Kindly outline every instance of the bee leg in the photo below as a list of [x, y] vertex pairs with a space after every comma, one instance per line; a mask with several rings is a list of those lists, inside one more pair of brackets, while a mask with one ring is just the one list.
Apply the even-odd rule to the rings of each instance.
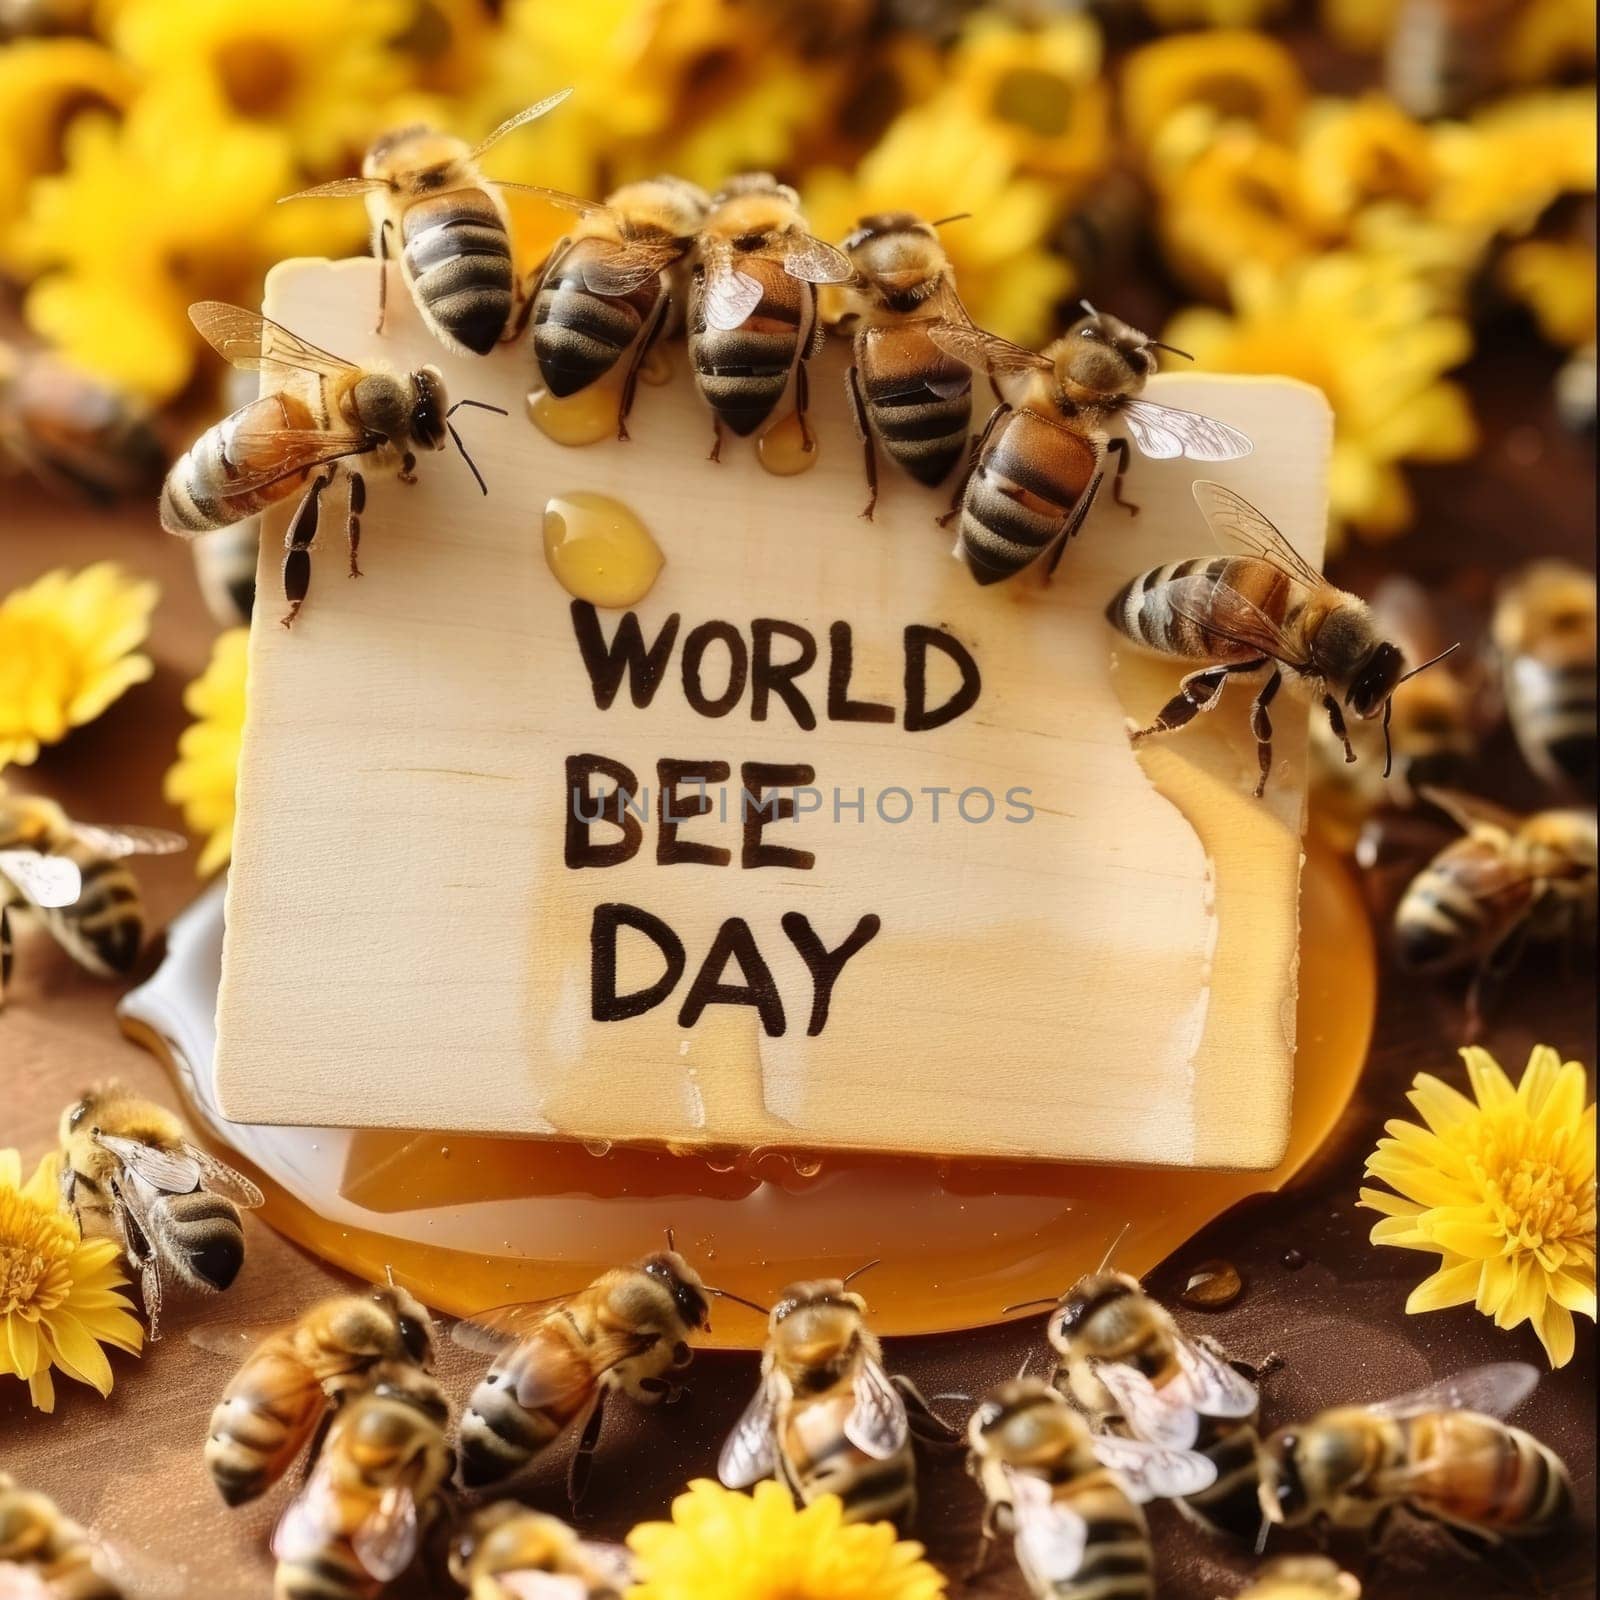
[[971, 447], [966, 468], [958, 477], [948, 511], [936, 519], [939, 527], [947, 527], [962, 509], [968, 484], [991, 434], [999, 421], [1014, 408], [1002, 401], [991, 414], [984, 428]]
[[398, 473], [399, 480], [408, 485], [416, 484], [417, 479], [415, 471], [416, 463], [416, 457], [414, 453], [407, 451], [402, 456], [401, 463]]
[[1081, 496], [1063, 521], [1061, 529], [1053, 542], [1050, 555], [1043, 574], [1043, 582], [1049, 584], [1069, 542], [1075, 536], [1096, 500], [1103, 480], [1103, 466], [1098, 468]]
[[665, 323], [665, 316], [669, 302], [667, 294], [663, 291], [658, 297], [656, 305], [642, 333], [636, 342], [625, 378], [618, 414], [618, 440], [623, 441], [630, 439], [626, 424], [634, 402], [641, 368], [660, 335]]
[[1523, 917], [1499, 943], [1491, 949], [1471, 980], [1467, 993], [1465, 1022], [1466, 1042], [1475, 1043], [1482, 1037], [1487, 1018], [1505, 980], [1520, 962], [1528, 943], [1534, 919], [1531, 914]]
[[327, 1437], [339, 1409], [337, 1402], [331, 1401], [325, 1407], [313, 1433], [304, 1458], [300, 1475], [302, 1484], [309, 1480], [320, 1456]]
[[357, 471], [350, 471], [348, 475], [348, 490], [347, 537], [349, 548], [349, 577], [356, 578], [362, 576], [358, 563], [358, 554], [361, 532], [360, 518], [366, 503], [366, 488], [363, 475]]
[[1112, 497], [1114, 501], [1128, 511], [1131, 516], [1138, 516], [1140, 508], [1139, 504], [1125, 498], [1122, 493], [1122, 481], [1129, 464], [1130, 454], [1130, 446], [1126, 439], [1117, 438], [1109, 441], [1107, 445], [1107, 454], [1116, 454], [1118, 461], [1112, 481]]
[[6, 993], [14, 967], [14, 944], [8, 905], [0, 904], [0, 1010], [4, 1009]]
[[287, 628], [292, 625], [308, 593], [311, 569], [310, 552], [318, 530], [321, 494], [331, 482], [333, 474], [327, 471], [318, 477], [300, 503], [287, 529], [282, 574], [285, 597], [291, 607], [281, 623]]
[[1346, 764], [1355, 763], [1356, 756], [1348, 736], [1342, 711], [1330, 693], [1324, 696], [1323, 705], [1327, 713], [1332, 731], [1343, 744]]
[[997, 1508], [991, 1504], [986, 1506], [980, 1526], [978, 1548], [963, 1580], [967, 1585], [976, 1582], [986, 1569], [997, 1537], [996, 1516]]
[[796, 418], [801, 436], [802, 450], [808, 454], [815, 450], [815, 441], [807, 419], [809, 404], [809, 390], [808, 357], [803, 353], [796, 366], [795, 383]]
[[867, 503], [860, 515], [867, 520], [873, 519], [878, 493], [877, 463], [875, 447], [860, 389], [858, 367], [853, 362], [847, 372], [847, 391], [851, 404], [854, 421], [863, 442], [865, 467], [869, 496]]
[[1228, 677], [1234, 674], [1256, 670], [1265, 665], [1265, 657], [1244, 663], [1221, 665], [1200, 669], [1185, 676], [1180, 682], [1180, 692], [1167, 703], [1150, 725], [1133, 733], [1130, 738], [1135, 744], [1152, 735], [1173, 731], [1186, 725], [1197, 715], [1215, 708]]
[[707, 459], [711, 461], [720, 463], [720, 456], [723, 440], [723, 435], [721, 419], [714, 411], [712, 415], [713, 425], [713, 444]]
[[1260, 775], [1253, 796], [1258, 799], [1263, 796], [1272, 765], [1272, 743], [1273, 731], [1269, 707], [1281, 684], [1281, 672], [1274, 667], [1252, 704], [1250, 718], [1252, 731], [1257, 742]]
[[963, 1435], [935, 1413], [930, 1402], [911, 1379], [903, 1374], [895, 1374], [889, 1379], [905, 1401], [911, 1431], [924, 1442], [932, 1444], [964, 1444]]
[[586, 1492], [591, 1475], [593, 1456], [598, 1443], [603, 1419], [605, 1390], [597, 1389], [586, 1416], [569, 1468], [567, 1488], [570, 1506], [574, 1512]]
[[380, 335], [385, 331], [389, 251], [387, 238], [392, 223], [386, 218], [379, 224], [374, 243], [380, 270], [379, 276], [378, 317], [374, 332]]

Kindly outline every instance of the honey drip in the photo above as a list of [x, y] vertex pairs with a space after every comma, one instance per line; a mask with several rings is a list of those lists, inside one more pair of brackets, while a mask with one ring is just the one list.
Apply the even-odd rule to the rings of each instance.
[[757, 445], [757, 454], [762, 466], [770, 473], [780, 476], [794, 476], [808, 471], [816, 464], [819, 453], [814, 437], [807, 448], [798, 413], [792, 413], [779, 421], [760, 438]]
[[558, 399], [543, 389], [530, 391], [526, 403], [529, 420], [555, 442], [568, 446], [582, 446], [617, 437], [621, 398], [619, 389], [604, 383], [596, 383], [570, 396]]
[[[1054, 1294], [1095, 1263], [1126, 1223], [1117, 1265], [1142, 1274], [1236, 1201], [1284, 1185], [1333, 1131], [1357, 1082], [1370, 1037], [1377, 981], [1370, 928], [1356, 886], [1333, 852], [1311, 835], [1302, 880], [1298, 1047], [1290, 1143], [1283, 1163], [1266, 1173], [875, 1157], [838, 1154], [789, 1156], [774, 1150], [680, 1154], [618, 1146], [599, 1157], [578, 1144], [371, 1130], [354, 1135], [342, 1170], [303, 1150], [294, 1181], [317, 1210], [262, 1173], [267, 1218], [281, 1231], [352, 1272], [381, 1281], [386, 1265], [434, 1305], [452, 1314], [570, 1291], [609, 1265], [658, 1247], [668, 1223], [691, 1260], [714, 1261], [717, 1284], [765, 1303], [783, 1284], [801, 1277], [839, 1274], [879, 1256], [870, 1289], [875, 1328], [895, 1336], [996, 1322], [1005, 1304]], [[764, 1325], [755, 1315], [732, 1306], [717, 1314], [713, 1344], [749, 1348], [760, 1343]], [[165, 1041], [129, 1028], [170, 1062]]]
[[641, 520], [622, 502], [596, 492], [579, 490], [550, 498], [543, 513], [543, 543], [547, 563], [561, 585], [576, 598], [603, 608], [622, 608], [635, 604], [650, 592], [664, 564], [664, 555]]

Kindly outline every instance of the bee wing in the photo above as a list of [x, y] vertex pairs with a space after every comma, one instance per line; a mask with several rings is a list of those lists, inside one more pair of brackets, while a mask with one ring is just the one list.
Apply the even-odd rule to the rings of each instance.
[[6, 1561], [0, 1563], [0, 1600], [57, 1600], [58, 1591], [54, 1583], [48, 1580], [38, 1568]]
[[264, 424], [252, 427], [239, 427], [233, 434], [229, 449], [236, 454], [238, 463], [228, 481], [229, 494], [241, 494], [270, 487], [284, 479], [310, 471], [334, 461], [371, 450], [383, 442], [379, 435], [340, 429], [276, 429]]
[[1514, 834], [1523, 820], [1515, 813], [1476, 797], [1458, 791], [1423, 785], [1418, 791], [1419, 795], [1445, 814], [1465, 833], [1471, 834], [1486, 829], [1492, 829], [1507, 835]]
[[96, 1132], [91, 1135], [94, 1142], [117, 1158], [125, 1171], [154, 1191], [171, 1194], [187, 1194], [201, 1186], [202, 1170], [185, 1145], [176, 1151], [167, 1151], [143, 1142]]
[[472, 159], [477, 160], [499, 141], [513, 131], [545, 115], [566, 100], [574, 91], [569, 87], [547, 97], [504, 121], [480, 142], [472, 151]]
[[572, 1295], [566, 1294], [533, 1301], [510, 1303], [486, 1309], [452, 1324], [449, 1331], [453, 1341], [462, 1348], [480, 1354], [497, 1355], [508, 1346], [535, 1334], [551, 1313], [571, 1300]]
[[1509, 1415], [1532, 1393], [1539, 1381], [1539, 1371], [1531, 1364], [1520, 1362], [1498, 1362], [1471, 1368], [1395, 1398], [1372, 1405], [1369, 1410], [1383, 1417], [1402, 1418], [1426, 1412], [1457, 1409], [1478, 1412], [1497, 1417]]
[[770, 1380], [763, 1380], [722, 1447], [718, 1462], [718, 1478], [726, 1488], [742, 1489], [773, 1475], [777, 1465], [776, 1436], [776, 1393]]
[[866, 1358], [859, 1363], [853, 1386], [854, 1404], [843, 1425], [843, 1432], [853, 1445], [875, 1460], [890, 1459], [904, 1448], [909, 1437], [909, 1421], [902, 1395], [876, 1361]]
[[1200, 627], [1297, 669], [1310, 665], [1300, 647], [1254, 603], [1230, 585], [1202, 574], [1169, 581], [1161, 586], [1161, 595], [1176, 613]]
[[226, 1163], [194, 1145], [186, 1143], [183, 1147], [184, 1154], [200, 1169], [202, 1187], [209, 1192], [220, 1196], [245, 1209], [254, 1209], [264, 1204], [265, 1195], [252, 1181]]
[[347, 177], [323, 183], [280, 197], [279, 204], [307, 198], [331, 198], [358, 197], [387, 187], [385, 180], [356, 177]]
[[812, 236], [802, 234], [790, 241], [782, 264], [790, 277], [812, 284], [834, 284], [848, 282], [855, 277], [854, 269], [848, 257], [836, 247]]
[[1259, 1407], [1259, 1393], [1253, 1384], [1215, 1352], [1186, 1339], [1180, 1339], [1176, 1350], [1188, 1400], [1201, 1415], [1216, 1418], [1235, 1418], [1253, 1416]]
[[604, 258], [585, 261], [582, 268], [584, 283], [589, 290], [601, 295], [626, 295], [659, 275], [681, 257], [684, 247], [678, 243], [649, 241], [624, 245]]
[[494, 1575], [493, 1583], [513, 1600], [589, 1600], [589, 1585], [584, 1578], [571, 1574], [559, 1574], [526, 1569], [518, 1571], [501, 1572]]
[[280, 1561], [295, 1561], [322, 1547], [338, 1534], [332, 1491], [326, 1483], [326, 1466], [319, 1464], [302, 1490], [290, 1503], [275, 1526], [270, 1543], [272, 1554]]
[[1094, 1436], [1092, 1447], [1100, 1463], [1117, 1473], [1133, 1499], [1141, 1503], [1160, 1498], [1183, 1498], [1209, 1488], [1217, 1478], [1216, 1465], [1205, 1456], [1194, 1451], [1170, 1448], [1145, 1441], [1109, 1434]]
[[706, 256], [703, 292], [703, 312], [708, 326], [721, 331], [731, 331], [742, 326], [759, 305], [764, 291], [759, 281], [736, 268], [731, 250], [724, 241], [717, 241]]
[[1266, 516], [1237, 493], [1212, 480], [1200, 479], [1192, 484], [1192, 493], [1211, 531], [1225, 551], [1234, 548], [1266, 561], [1292, 579], [1312, 588], [1319, 587], [1325, 580]]
[[105, 825], [74, 823], [70, 825], [74, 836], [86, 846], [102, 855], [117, 858], [138, 854], [163, 855], [180, 852], [188, 848], [188, 840], [184, 835], [168, 830], [136, 825]]
[[1094, 1373], [1114, 1399], [1127, 1426], [1134, 1436], [1147, 1442], [1179, 1450], [1187, 1450], [1194, 1442], [1199, 1430], [1199, 1415], [1184, 1397], [1156, 1388], [1144, 1374], [1124, 1363], [1095, 1363]]
[[603, 202], [591, 201], [554, 188], [511, 180], [487, 179], [493, 187], [531, 195], [561, 209], [580, 215], [592, 215], [604, 212], [608, 209]]
[[353, 364], [301, 339], [286, 328], [251, 310], [216, 301], [202, 301], [189, 306], [190, 321], [219, 355], [241, 370], [258, 370], [271, 366], [308, 372], [321, 376], [339, 376], [357, 370]]
[[13, 884], [33, 906], [43, 909], [57, 909], [75, 904], [81, 894], [81, 871], [76, 862], [64, 856], [45, 854], [30, 850], [0, 850], [0, 873]]
[[410, 1484], [402, 1482], [386, 1488], [372, 1512], [356, 1529], [352, 1539], [352, 1548], [365, 1571], [380, 1583], [391, 1583], [409, 1567], [416, 1553], [419, 1535], [419, 1521], [416, 1499]]
[[1239, 430], [1214, 418], [1144, 400], [1126, 400], [1116, 409], [1143, 455], [1159, 460], [1183, 456], [1193, 460], [1216, 462], [1232, 460], [1249, 455], [1253, 449], [1252, 441]]
[[976, 370], [987, 372], [991, 376], [1035, 370], [1050, 371], [1054, 369], [1049, 359], [979, 328], [968, 321], [946, 320], [929, 324], [929, 337], [942, 350]]
[[1017, 1562], [1036, 1593], [1045, 1593], [1070, 1581], [1080, 1571], [1088, 1540], [1088, 1526], [1084, 1518], [1071, 1508], [1055, 1501], [1048, 1483], [1029, 1474], [1007, 1469], [1006, 1476], [1011, 1490], [1015, 1528], [1014, 1549]]

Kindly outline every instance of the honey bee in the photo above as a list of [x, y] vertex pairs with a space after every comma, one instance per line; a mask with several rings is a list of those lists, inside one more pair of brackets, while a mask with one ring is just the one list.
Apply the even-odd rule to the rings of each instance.
[[1355, 1576], [1342, 1570], [1332, 1561], [1321, 1555], [1299, 1555], [1279, 1558], [1267, 1563], [1249, 1587], [1239, 1593], [1235, 1600], [1360, 1600], [1362, 1585]]
[[1217, 420], [1136, 398], [1157, 369], [1157, 350], [1171, 348], [1084, 302], [1085, 315], [1041, 354], [1029, 351], [971, 325], [949, 320], [929, 326], [928, 337], [941, 349], [991, 378], [998, 388], [1017, 378], [1025, 384], [1015, 405], [1002, 397], [972, 451], [970, 467], [942, 524], [959, 515], [959, 546], [977, 583], [986, 585], [1009, 579], [1046, 554], [1048, 578], [1099, 495], [1110, 453], [1117, 457], [1112, 496], [1131, 511], [1138, 509], [1121, 496], [1121, 479], [1130, 455], [1127, 440], [1110, 440], [1104, 425], [1119, 418], [1146, 457], [1224, 461], [1250, 454], [1251, 441], [1239, 431]]
[[855, 328], [847, 388], [864, 451], [869, 498], [862, 515], [871, 519], [878, 496], [876, 440], [895, 463], [916, 480], [931, 487], [943, 482], [967, 448], [972, 406], [970, 369], [938, 346], [930, 336], [930, 324], [952, 317], [964, 323], [968, 320], [956, 297], [953, 269], [935, 230], [954, 216], [927, 223], [907, 212], [865, 216], [841, 244], [854, 269], [854, 281], [844, 292], [845, 311], [838, 325]]
[[1054, 1385], [1088, 1416], [1097, 1430], [1203, 1455], [1215, 1470], [1211, 1479], [1182, 1503], [1182, 1509], [1208, 1528], [1249, 1539], [1258, 1527], [1256, 1458], [1259, 1397], [1254, 1383], [1237, 1371], [1211, 1339], [1186, 1336], [1165, 1308], [1144, 1292], [1135, 1278], [1103, 1266], [1079, 1279], [1057, 1302], [1047, 1325], [1047, 1336], [1059, 1359]]
[[1273, 731], [1269, 708], [1288, 670], [1290, 684], [1301, 694], [1319, 699], [1348, 762], [1356, 760], [1337, 695], [1354, 716], [1364, 721], [1381, 716], [1385, 742], [1385, 777], [1391, 769], [1389, 733], [1394, 691], [1450, 651], [1408, 670], [1402, 649], [1381, 635], [1364, 601], [1329, 584], [1261, 513], [1235, 493], [1212, 481], [1198, 480], [1192, 493], [1218, 542], [1245, 553], [1171, 563], [1134, 577], [1107, 605], [1106, 616], [1117, 632], [1151, 653], [1210, 663], [1188, 673], [1154, 722], [1132, 734], [1133, 743], [1178, 729], [1215, 707], [1230, 676], [1266, 675], [1251, 706], [1251, 728], [1257, 743], [1260, 773], [1254, 792], [1260, 798], [1271, 772]]
[[847, 255], [809, 234], [794, 190], [761, 172], [732, 178], [712, 199], [693, 253], [688, 319], [688, 347], [698, 386], [713, 414], [714, 441], [710, 459], [719, 459], [724, 422], [740, 437], [749, 436], [772, 414], [794, 371], [796, 410], [805, 450], [813, 447], [806, 416], [809, 400], [806, 366], [820, 332], [815, 285], [850, 281], [854, 271]]
[[439, 341], [454, 353], [485, 355], [513, 329], [518, 297], [508, 214], [498, 189], [527, 187], [484, 178], [476, 165], [491, 147], [511, 132], [547, 114], [572, 93], [566, 89], [509, 118], [476, 146], [421, 125], [403, 128], [382, 137], [368, 150], [360, 177], [336, 180], [284, 198], [288, 200], [365, 195], [373, 230], [373, 252], [380, 262], [378, 332], [382, 332], [386, 313], [387, 265], [394, 235], [398, 240], [402, 277], [424, 322]]
[[191, 1142], [183, 1122], [168, 1110], [113, 1083], [92, 1090], [63, 1112], [58, 1133], [63, 1157], [62, 1200], [86, 1231], [112, 1231], [121, 1240], [129, 1263], [139, 1271], [150, 1340], [158, 1339], [164, 1269], [186, 1286], [201, 1293], [217, 1293], [231, 1286], [244, 1260], [244, 1237], [239, 1207], [256, 1208], [265, 1198], [253, 1182]]
[[[335, 1409], [368, 1383], [371, 1371], [408, 1361], [424, 1371], [434, 1358], [434, 1327], [426, 1309], [406, 1289], [390, 1284], [367, 1293], [336, 1296], [317, 1303], [295, 1323], [260, 1340], [230, 1381], [212, 1415], [205, 1451], [206, 1464], [226, 1504], [237, 1506], [259, 1497], [281, 1477], [321, 1425], [326, 1428]], [[202, 1329], [193, 1337], [207, 1344]]]
[[579, 1424], [579, 1438], [568, 1479], [572, 1502], [581, 1498], [601, 1428], [605, 1398], [619, 1387], [641, 1405], [675, 1399], [679, 1388], [672, 1379], [690, 1363], [689, 1336], [709, 1327], [709, 1297], [739, 1298], [709, 1288], [670, 1243], [668, 1250], [649, 1255], [633, 1266], [611, 1269], [573, 1296], [497, 1308], [452, 1326], [452, 1336], [466, 1348], [495, 1354], [496, 1360], [471, 1394], [459, 1428], [459, 1477], [469, 1488], [499, 1481], [521, 1468], [573, 1424]]
[[739, 1489], [776, 1474], [803, 1505], [831, 1493], [843, 1502], [845, 1521], [891, 1521], [904, 1531], [914, 1519], [916, 1480], [908, 1399], [922, 1420], [945, 1432], [909, 1379], [884, 1372], [881, 1345], [865, 1323], [866, 1301], [846, 1286], [864, 1267], [845, 1278], [794, 1283], [785, 1290], [771, 1311], [759, 1389], [722, 1448], [718, 1471], [724, 1486]]
[[166, 460], [147, 409], [131, 398], [81, 372], [44, 350], [18, 348], [0, 338], [0, 467], [10, 460], [48, 486], [68, 490], [103, 504], [151, 489], [160, 479]]
[[1088, 1425], [1060, 1393], [1041, 1380], [1020, 1378], [999, 1385], [975, 1410], [968, 1424], [969, 1472], [977, 1479], [987, 1502], [980, 1551], [972, 1576], [982, 1570], [997, 1533], [1013, 1534], [1015, 1559], [1036, 1600], [1153, 1600], [1155, 1589], [1152, 1548], [1141, 1501], [1185, 1491], [1204, 1480], [1210, 1464], [1194, 1454], [1091, 1433]]
[[106, 1571], [108, 1563], [98, 1544], [86, 1530], [64, 1514], [47, 1495], [22, 1488], [7, 1474], [0, 1470], [0, 1595], [9, 1600], [95, 1600], [121, 1600], [122, 1589]]
[[1292, 1527], [1309, 1524], [1367, 1531], [1374, 1545], [1391, 1519], [1401, 1510], [1444, 1526], [1470, 1549], [1481, 1552], [1509, 1539], [1539, 1536], [1553, 1529], [1571, 1510], [1572, 1492], [1567, 1468], [1554, 1452], [1527, 1433], [1498, 1420], [1515, 1409], [1537, 1383], [1537, 1370], [1524, 1363], [1499, 1363], [1477, 1368], [1379, 1405], [1339, 1407], [1274, 1433], [1265, 1443], [1261, 1461], [1260, 1506], [1269, 1523]]
[[453, 1543], [448, 1566], [457, 1583], [468, 1592], [468, 1600], [619, 1600], [632, 1583], [632, 1562], [626, 1548], [583, 1540], [562, 1520], [510, 1501], [501, 1501], [477, 1510]]
[[190, 320], [220, 354], [239, 369], [272, 371], [284, 379], [284, 388], [252, 401], [206, 431], [169, 471], [159, 504], [162, 523], [171, 532], [190, 537], [247, 520], [268, 505], [305, 491], [287, 530], [282, 582], [291, 608], [282, 621], [289, 627], [304, 602], [310, 583], [310, 550], [318, 530], [321, 497], [343, 464], [348, 487], [347, 532], [351, 576], [359, 576], [360, 518], [366, 503], [365, 477], [349, 461], [360, 456], [381, 467], [397, 462], [401, 482], [415, 482], [416, 449], [443, 450], [448, 433], [485, 494], [488, 490], [449, 418], [460, 405], [506, 413], [476, 400], [463, 400], [448, 408], [443, 380], [436, 367], [424, 366], [402, 378], [382, 367], [361, 368], [312, 345], [259, 314], [215, 301], [191, 306]]
[[1513, 732], [1529, 768], [1546, 783], [1593, 796], [1596, 778], [1596, 597], [1594, 576], [1564, 562], [1538, 562], [1525, 569], [1500, 595], [1490, 630], [1503, 675], [1504, 695]]
[[1514, 969], [1529, 941], [1556, 941], [1594, 933], [1597, 911], [1597, 818], [1593, 810], [1549, 810], [1522, 817], [1467, 795], [1428, 789], [1423, 795], [1461, 827], [1465, 835], [1446, 846], [1411, 882], [1400, 899], [1394, 918], [1397, 957], [1407, 971], [1435, 974], [1472, 966], [1476, 969], [1468, 1001], [1469, 1018], [1476, 1029], [1484, 990]]
[[601, 379], [631, 350], [618, 415], [618, 437], [624, 439], [641, 367], [656, 341], [682, 320], [687, 287], [682, 267], [711, 203], [703, 191], [682, 179], [663, 176], [622, 186], [600, 206], [553, 191], [542, 191], [551, 201], [580, 213], [574, 235], [557, 243], [540, 274], [531, 299], [534, 353], [545, 387], [554, 397], [568, 397]]
[[311, 1476], [281, 1518], [271, 1544], [277, 1561], [274, 1600], [373, 1600], [411, 1565], [423, 1537], [439, 1509], [438, 1498], [449, 1477], [452, 1456], [445, 1435], [450, 1415], [448, 1402], [436, 1379], [408, 1361], [374, 1367], [368, 1386], [347, 1401], [335, 1415]]
[[181, 834], [133, 825], [106, 826], [75, 822], [53, 800], [12, 792], [0, 781], [0, 1010], [15, 961], [10, 915], [14, 909], [31, 915], [81, 968], [101, 978], [127, 975], [137, 963], [143, 944], [145, 918], [142, 894], [125, 858], [137, 854], [167, 854], [187, 847]]

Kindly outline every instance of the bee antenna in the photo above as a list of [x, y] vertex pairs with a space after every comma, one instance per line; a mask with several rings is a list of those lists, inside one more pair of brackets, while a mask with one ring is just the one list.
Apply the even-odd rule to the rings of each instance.
[[1461, 647], [1459, 640], [1428, 660], [1404, 673], [1396, 682], [1396, 687], [1452, 654]]
[[1022, 1380], [1026, 1375], [1032, 1359], [1032, 1350], [1025, 1354], [1016, 1374], [1016, 1381]]
[[1058, 1303], [1058, 1297], [1041, 1297], [1027, 1301], [1015, 1303], [1002, 1307], [1001, 1315], [1007, 1315], [1015, 1311], [1025, 1310], [1040, 1306], [1053, 1305]]
[[1192, 354], [1162, 341], [1148, 338], [1147, 344], [1151, 347], [1168, 352], [1180, 357], [1191, 361], [1195, 359]]
[[668, 1225], [665, 1230], [666, 1239], [668, 1250], [675, 1252], [675, 1233], [672, 1226]]
[[1079, 303], [1083, 311], [1090, 316], [1098, 317], [1100, 314], [1096, 308], [1086, 299], [1081, 299]]
[[936, 228], [958, 221], [970, 219], [974, 215], [970, 212], [963, 212], [950, 214], [934, 220], [930, 225]]
[[388, 1286], [392, 1288], [396, 1286], [392, 1265], [386, 1263], [384, 1269]]
[[1131, 1221], [1125, 1224], [1121, 1230], [1112, 1241], [1095, 1272], [1100, 1273], [1107, 1270], [1130, 1230], [1132, 1225]]
[[446, 419], [446, 426], [459, 452], [471, 471], [483, 495], [487, 496], [487, 485], [481, 473], [472, 459], [454, 425]]
[[749, 1308], [764, 1316], [770, 1315], [770, 1308], [763, 1306], [756, 1302], [724, 1289], [708, 1287], [708, 1292], [716, 1298], [729, 1300]]
[[1385, 749], [1385, 760], [1383, 772], [1383, 776], [1386, 780], [1390, 775], [1392, 768], [1392, 747], [1390, 733], [1390, 725], [1392, 713], [1392, 697], [1385, 700], [1382, 722], [1382, 727]]
[[447, 418], [463, 406], [486, 410], [502, 416], [508, 416], [509, 412], [504, 408], [472, 399], [461, 399], [451, 405], [446, 414]]
[[855, 1279], [881, 1264], [881, 1258], [875, 1258], [855, 1269], [845, 1276], [842, 1282], [846, 1286]]
[[1254, 1547], [1254, 1554], [1258, 1560], [1264, 1552], [1272, 1526], [1270, 1519], [1263, 1514]]

